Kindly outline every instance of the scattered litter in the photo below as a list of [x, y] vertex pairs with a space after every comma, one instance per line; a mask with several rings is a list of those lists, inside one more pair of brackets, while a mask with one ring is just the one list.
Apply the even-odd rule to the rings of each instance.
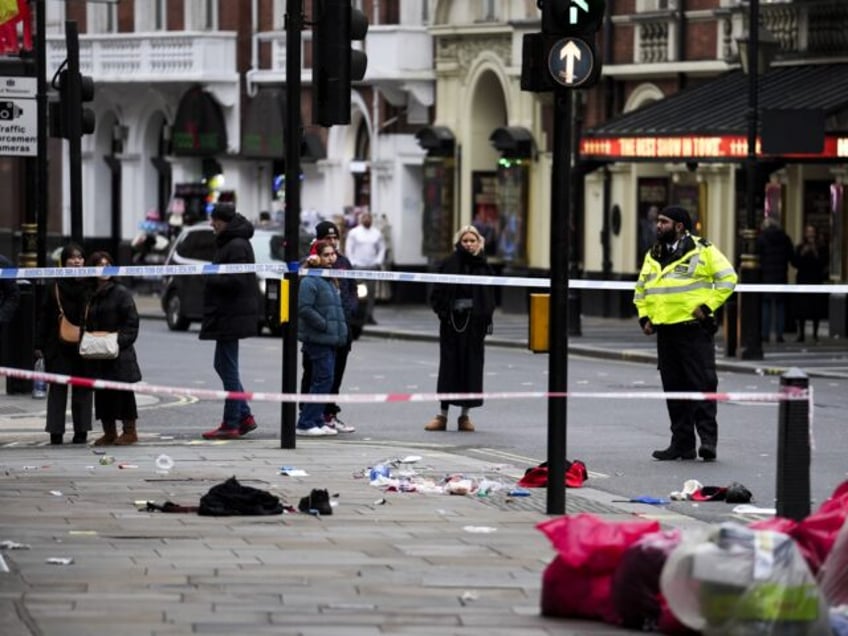
[[168, 435], [161, 435], [160, 434], [159, 439], [165, 441], [170, 441], [175, 439], [174, 436]]
[[300, 499], [298, 509], [302, 512], [314, 515], [314, 516], [329, 515], [333, 514], [328, 492], [326, 489], [313, 489], [310, 494]]
[[293, 467], [294, 466], [281, 466], [280, 469], [279, 474], [287, 476], [296, 477], [305, 477], [309, 475], [306, 470]]
[[144, 500], [134, 500], [134, 506], [140, 511], [144, 511], [148, 510], [149, 504], [154, 504], [154, 501]]
[[67, 533], [72, 536], [97, 536], [98, 532], [94, 530], [72, 530]]
[[414, 455], [410, 455], [398, 460], [399, 463], [404, 464], [416, 463], [422, 460], [421, 456]]
[[465, 590], [459, 599], [461, 604], [465, 605], [465, 604], [475, 601], [479, 599], [479, 593], [472, 591]]
[[0, 554], [0, 572], [5, 573], [9, 573], [10, 571], [6, 563], [4, 558]]
[[103, 450], [97, 449], [92, 449], [92, 453], [96, 455], [105, 455], [107, 451]]
[[654, 497], [648, 496], [639, 496], [628, 499], [613, 500], [613, 502], [634, 503], [639, 503], [651, 505], [665, 505], [670, 504], [670, 500], [668, 499]]
[[391, 478], [391, 469], [389, 465], [383, 464], [379, 464], [372, 467], [369, 473], [370, 481], [374, 482], [375, 481], [382, 477], [387, 478]]
[[736, 514], [761, 514], [776, 515], [776, 508], [769, 508], [761, 507], [749, 504], [742, 504], [735, 506], [731, 511]]
[[157, 473], [162, 474], [168, 474], [175, 464], [173, 459], [166, 454], [160, 454], [155, 460], [155, 464]]
[[521, 488], [516, 488], [509, 491], [508, 494], [511, 497], [527, 497], [531, 496], [531, 491]]
[[375, 500], [373, 505], [385, 505], [387, 502], [388, 501], [384, 498], [380, 498], [382, 499]]
[[469, 525], [462, 527], [464, 531], [469, 533], [484, 534], [488, 534], [496, 532], [498, 528], [486, 526], [473, 526]]
[[8, 540], [0, 542], [0, 549], [7, 550], [27, 550], [31, 549], [31, 545], [20, 543]]
[[24, 465], [22, 468], [23, 471], [27, 471], [38, 470], [39, 468], [38, 466], [30, 465]]
[[446, 492], [451, 495], [467, 495], [471, 493], [473, 488], [473, 482], [469, 479], [457, 479], [448, 482], [446, 485]]
[[45, 563], [53, 565], [69, 565], [74, 563], [74, 559], [71, 557], [51, 557], [46, 559]]
[[137, 469], [139, 465], [125, 463], [121, 463], [117, 465], [119, 469]]
[[115, 460], [114, 456], [104, 455], [100, 458], [99, 463], [102, 465], [109, 465], [114, 464]]
[[703, 487], [699, 481], [692, 479], [685, 481], [681, 491], [674, 491], [670, 493], [670, 498], [673, 500], [686, 500], [690, 499], [692, 495]]
[[63, 492], [57, 490], [53, 490], [49, 493], [55, 496], [59, 497], [63, 496]]

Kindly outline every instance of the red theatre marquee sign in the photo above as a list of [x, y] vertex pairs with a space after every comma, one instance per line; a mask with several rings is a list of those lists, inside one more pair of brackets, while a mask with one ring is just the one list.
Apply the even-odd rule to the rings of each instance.
[[[580, 139], [580, 154], [585, 157], [602, 158], [617, 160], [702, 160], [743, 159], [747, 156], [748, 146], [746, 136], [730, 135], [704, 136], [693, 135], [682, 136], [659, 136], [607, 137], [602, 138], [584, 137]], [[822, 152], [813, 154], [784, 155], [801, 159], [829, 159], [840, 160], [848, 159], [848, 136], [826, 135]], [[762, 155], [759, 138], [757, 144], [757, 154]]]

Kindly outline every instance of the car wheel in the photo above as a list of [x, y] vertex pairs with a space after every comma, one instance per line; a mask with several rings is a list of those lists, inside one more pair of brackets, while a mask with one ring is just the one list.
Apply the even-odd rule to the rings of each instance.
[[185, 331], [190, 327], [190, 322], [181, 312], [181, 303], [178, 295], [174, 292], [168, 299], [166, 306], [166, 321], [170, 330], [175, 331]]

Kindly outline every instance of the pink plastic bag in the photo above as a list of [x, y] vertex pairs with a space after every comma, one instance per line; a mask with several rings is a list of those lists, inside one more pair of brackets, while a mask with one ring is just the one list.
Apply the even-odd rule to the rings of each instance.
[[611, 624], [620, 624], [621, 620], [614, 608], [611, 595], [612, 577], [621, 560], [622, 555], [629, 546], [646, 534], [660, 531], [660, 524], [655, 521], [639, 521], [611, 522], [587, 513], [557, 518], [537, 524], [537, 528], [547, 536], [558, 553], [556, 558], [549, 564], [543, 575], [541, 605], [542, 614], [546, 616], [600, 619]]

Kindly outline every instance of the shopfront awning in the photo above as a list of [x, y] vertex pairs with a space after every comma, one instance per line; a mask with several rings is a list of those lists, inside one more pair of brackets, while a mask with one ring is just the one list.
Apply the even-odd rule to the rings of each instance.
[[[669, 97], [615, 118], [585, 132], [580, 140], [580, 159], [615, 161], [740, 161], [747, 157], [747, 143], [749, 79], [740, 69], [727, 73], [707, 83], [684, 90]], [[776, 66], [759, 78], [759, 123], [763, 122], [765, 111], [791, 110], [821, 111], [825, 120], [822, 152], [787, 154], [780, 156], [801, 160], [848, 161], [848, 64]], [[758, 140], [759, 157], [775, 156], [763, 154]]]
[[194, 87], [185, 93], [179, 103], [172, 133], [172, 151], [174, 155], [207, 157], [225, 153], [227, 149], [227, 133], [221, 106], [211, 94], [199, 87]]
[[[247, 103], [247, 112], [242, 128], [241, 153], [243, 157], [253, 159], [285, 160], [285, 145], [284, 141], [286, 94], [285, 89], [275, 88], [261, 88], [256, 95]], [[326, 157], [326, 150], [319, 135], [310, 131], [305, 131], [302, 136], [300, 152], [302, 162], [315, 162]]]
[[427, 151], [429, 157], [451, 157], [454, 155], [456, 142], [455, 137], [450, 128], [443, 126], [428, 126], [418, 130], [415, 135], [420, 147]]
[[531, 158], [534, 152], [534, 140], [531, 132], [527, 129], [523, 127], [514, 126], [512, 127], [500, 127], [494, 130], [490, 136], [489, 140], [493, 147], [501, 153], [503, 157], [507, 157], [516, 159]]

